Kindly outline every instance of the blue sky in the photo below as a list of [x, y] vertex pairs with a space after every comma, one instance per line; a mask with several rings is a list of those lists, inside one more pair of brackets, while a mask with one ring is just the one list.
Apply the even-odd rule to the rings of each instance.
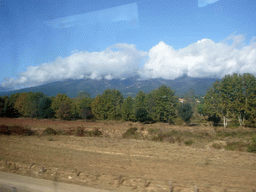
[[15, 89], [34, 86], [66, 79], [75, 79], [88, 78], [97, 79], [104, 78], [109, 79], [116, 78], [123, 79], [136, 75], [140, 75], [141, 79], [156, 78], [174, 79], [184, 74], [194, 77], [222, 77], [226, 74], [250, 72], [256, 75], [256, 13], [256, 3], [251, 0], [195, 0], [142, 0], [138, 1], [128, 0], [113, 0], [102, 2], [102, 0], [75, 0], [71, 1], [63, 0], [28, 0], [24, 1], [16, 0], [0, 0], [0, 86], [4, 88]]

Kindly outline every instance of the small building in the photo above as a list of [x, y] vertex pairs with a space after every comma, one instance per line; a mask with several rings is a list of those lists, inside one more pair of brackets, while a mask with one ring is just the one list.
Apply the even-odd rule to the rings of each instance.
[[184, 99], [180, 98], [179, 97], [179, 102], [182, 103], [186, 102], [185, 101]]

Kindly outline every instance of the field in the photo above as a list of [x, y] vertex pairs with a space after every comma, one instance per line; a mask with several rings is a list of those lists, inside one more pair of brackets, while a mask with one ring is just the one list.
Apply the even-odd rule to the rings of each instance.
[[[98, 121], [94, 122], [49, 120], [0, 118], [0, 125], [12, 126], [17, 125], [29, 128], [36, 133], [30, 136], [16, 135], [0, 135], [0, 170], [28, 176], [70, 183], [115, 191], [154, 191], [193, 192], [197, 189], [201, 192], [247, 191], [251, 192], [256, 189], [256, 154], [247, 152], [247, 147], [252, 144], [252, 136], [256, 134], [256, 129], [236, 128], [211, 127], [195, 126], [175, 126], [163, 123], [145, 124], [130, 122]], [[49, 127], [55, 129], [58, 134], [47, 135], [42, 132]], [[84, 130], [84, 136], [76, 136], [78, 127]], [[99, 136], [85, 133], [92, 133], [97, 129], [103, 134]], [[126, 132], [129, 128], [130, 132]]]

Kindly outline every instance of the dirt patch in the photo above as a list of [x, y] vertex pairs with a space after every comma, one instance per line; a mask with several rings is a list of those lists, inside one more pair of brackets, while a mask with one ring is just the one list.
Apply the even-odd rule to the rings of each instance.
[[[81, 126], [88, 130], [92, 130], [96, 128], [100, 129], [105, 135], [98, 137], [82, 137], [63, 135], [54, 135], [46, 136], [42, 135], [26, 136], [0, 136], [0, 170], [40, 178], [77, 184], [87, 186], [91, 186], [116, 191], [171, 191], [171, 187], [174, 192], [181, 191], [195, 191], [196, 186], [201, 191], [217, 192], [226, 190], [229, 191], [251, 191], [256, 188], [256, 180], [255, 176], [256, 172], [256, 154], [252, 153], [225, 150], [225, 144], [229, 144], [226, 138], [222, 140], [215, 140], [217, 133], [213, 128], [201, 127], [181, 127], [160, 123], [150, 125], [128, 122], [68, 122], [66, 126], [61, 128], [63, 122], [59, 121], [59, 124], [42, 123], [42, 120], [31, 120], [21, 119], [23, 125], [43, 131], [45, 128], [50, 127], [59, 130], [74, 128]], [[174, 130], [174, 139], [180, 137], [181, 142], [155, 142], [143, 139], [152, 135], [148, 132], [148, 128], [159, 129], [166, 131]], [[137, 133], [145, 134], [141, 140], [131, 139], [122, 139], [122, 135], [127, 129], [133, 127], [138, 127]], [[191, 146], [184, 144], [183, 140], [186, 141], [191, 137], [194, 142]], [[4, 124], [11, 120], [3, 117], [0, 124]], [[220, 149], [213, 147], [214, 143], [223, 146]], [[12, 124], [18, 124], [20, 119], [13, 119]], [[187, 133], [188, 129], [193, 135]], [[32, 122], [32, 126], [28, 124]]]

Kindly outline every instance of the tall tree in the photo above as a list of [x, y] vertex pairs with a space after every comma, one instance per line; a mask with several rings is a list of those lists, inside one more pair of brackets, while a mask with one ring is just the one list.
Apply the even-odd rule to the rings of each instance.
[[192, 105], [188, 102], [184, 103], [183, 103], [179, 105], [178, 110], [178, 115], [187, 123], [189, 123], [192, 117], [193, 113]]
[[176, 115], [176, 108], [178, 101], [178, 97], [174, 96], [175, 92], [170, 88], [165, 85], [161, 85], [158, 89], [154, 90], [148, 94], [147, 95], [145, 99], [145, 100], [147, 104], [147, 110], [149, 113], [150, 118], [154, 121], [170, 122], [174, 122], [173, 121]]
[[2, 97], [0, 97], [0, 117], [3, 117], [5, 114], [4, 110], [5, 104], [5, 99]]
[[256, 77], [251, 74], [246, 73], [246, 74], [243, 75], [243, 88], [245, 96], [245, 106], [246, 112], [245, 116], [246, 118], [245, 122], [246, 126], [252, 127], [256, 127], [256, 85]]
[[131, 96], [130, 96], [126, 98], [123, 103], [121, 111], [122, 116], [122, 120], [123, 119], [126, 121], [134, 121], [135, 119], [135, 117], [133, 111], [133, 104], [134, 102]]
[[38, 110], [39, 116], [43, 118], [48, 118], [46, 117], [50, 115], [46, 114], [46, 110], [51, 107], [52, 101], [49, 97], [46, 97], [44, 98], [40, 101]]
[[92, 112], [98, 120], [99, 119], [120, 119], [121, 117], [121, 108], [123, 101], [123, 97], [120, 91], [115, 89], [112, 90], [108, 89], [104, 91], [105, 92], [101, 95], [98, 95], [92, 103], [91, 106]]
[[54, 111], [57, 118], [66, 119], [70, 119], [72, 114], [71, 108], [72, 106], [72, 101], [66, 94], [62, 94], [60, 93], [56, 96], [57, 97], [53, 99], [51, 107]]
[[227, 125], [227, 118], [230, 117], [237, 118], [241, 126], [246, 124], [250, 126], [255, 125], [256, 109], [255, 111], [256, 105], [256, 89], [255, 85], [256, 83], [256, 79], [254, 75], [248, 74], [240, 75], [235, 73], [232, 75], [227, 75], [220, 81], [215, 82], [212, 88], [209, 89], [205, 97], [205, 109], [209, 115], [214, 115], [219, 116], [223, 118], [224, 126], [225, 128]]

